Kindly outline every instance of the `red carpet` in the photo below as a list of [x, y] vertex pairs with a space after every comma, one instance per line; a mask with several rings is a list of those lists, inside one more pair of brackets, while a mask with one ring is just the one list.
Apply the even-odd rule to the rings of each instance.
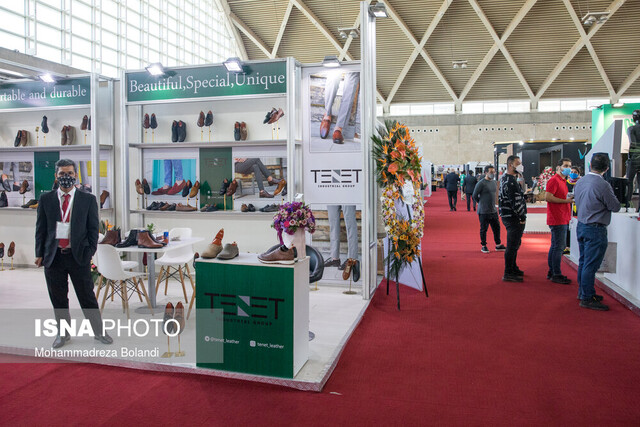
[[[524, 284], [502, 283], [503, 253], [485, 254], [480, 253], [477, 216], [473, 213], [448, 211], [445, 192], [437, 191], [427, 205], [424, 264], [431, 297], [427, 300], [422, 293], [401, 286], [402, 311], [396, 311], [394, 294], [387, 297], [381, 287], [322, 393], [303, 392], [266, 385], [191, 375], [182, 376], [82, 364], [0, 364], [0, 411], [5, 425], [67, 424], [115, 425], [222, 424], [285, 425], [640, 425], [640, 318], [605, 295], [612, 311], [598, 312], [578, 308], [575, 286], [555, 285], [545, 280], [549, 235], [526, 235], [518, 262], [526, 273]], [[564, 272], [575, 281], [575, 272], [564, 264]], [[0, 361], [16, 360], [4, 355]]]

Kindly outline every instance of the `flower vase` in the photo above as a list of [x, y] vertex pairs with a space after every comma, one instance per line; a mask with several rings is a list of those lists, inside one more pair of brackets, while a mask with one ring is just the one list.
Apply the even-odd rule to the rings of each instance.
[[306, 250], [305, 229], [298, 229], [293, 234], [289, 234], [285, 232], [282, 234], [283, 244], [289, 248], [294, 245], [296, 247], [298, 259], [302, 259], [306, 257]]

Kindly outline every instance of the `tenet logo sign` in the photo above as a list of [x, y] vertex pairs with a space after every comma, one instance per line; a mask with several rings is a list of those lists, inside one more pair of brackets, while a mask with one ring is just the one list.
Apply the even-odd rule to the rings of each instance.
[[355, 185], [360, 183], [362, 169], [312, 169], [311, 172], [313, 177], [313, 181], [319, 188], [334, 187], [346, 188], [355, 187]]
[[222, 308], [225, 316], [232, 316], [252, 318], [278, 320], [279, 314], [279, 304], [285, 302], [283, 298], [278, 298], [251, 296], [236, 295], [213, 293], [204, 292], [204, 295], [209, 297], [210, 307], [212, 310]]

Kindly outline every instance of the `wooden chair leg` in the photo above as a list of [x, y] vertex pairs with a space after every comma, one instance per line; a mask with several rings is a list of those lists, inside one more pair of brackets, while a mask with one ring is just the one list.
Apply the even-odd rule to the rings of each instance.
[[105, 289], [101, 306], [100, 311], [102, 314], [107, 297], [109, 293], [110, 281], [108, 280], [106, 280], [105, 287]]
[[191, 298], [187, 315], [186, 319], [188, 320], [195, 300], [195, 288]]
[[103, 276], [101, 275], [99, 275], [99, 278], [96, 293], [96, 300], [99, 300], [99, 297], [102, 285], [103, 280]]
[[158, 274], [157, 279], [155, 292], [157, 297], [157, 295], [161, 281], [162, 281], [164, 269], [166, 267], [162, 266]]
[[125, 281], [121, 281], [122, 287], [124, 305], [126, 309], [127, 320], [128, 319], [130, 318], [129, 311], [128, 297], [127, 288], [127, 282]]
[[189, 302], [188, 301], [188, 299], [185, 286], [184, 279], [183, 271], [181, 266], [179, 266], [178, 269], [179, 274], [182, 287], [185, 300], [185, 303]]
[[121, 296], [123, 312], [124, 313], [126, 312], [125, 301], [125, 294], [126, 290], [123, 289], [123, 282], [121, 281], [120, 280], [118, 286], [120, 287], [119, 292], [120, 296]]
[[138, 285], [138, 281], [134, 279], [133, 281], [134, 283], [135, 291], [139, 298], [140, 302], [143, 302], [142, 295]]
[[168, 266], [166, 267], [165, 276], [165, 293], [164, 291], [165, 296], [167, 295], [168, 285], [169, 276], [170, 272], [170, 266]]
[[190, 280], [192, 286], [192, 290], [195, 290], [195, 285], [192, 277], [190, 271], [188, 263], [185, 264], [186, 272]]
[[152, 315], [154, 315], [153, 309], [150, 303], [150, 301], [146, 292], [143, 280], [141, 279], [143, 278], [138, 277], [139, 283], [146, 301]]

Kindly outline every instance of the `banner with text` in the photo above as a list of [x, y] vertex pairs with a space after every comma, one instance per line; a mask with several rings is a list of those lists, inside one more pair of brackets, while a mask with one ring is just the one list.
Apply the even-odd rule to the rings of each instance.
[[76, 78], [60, 80], [50, 83], [31, 81], [7, 83], [0, 83], [0, 110], [5, 109], [30, 108], [87, 105], [91, 103], [90, 90], [90, 77], [84, 78]]
[[286, 62], [282, 61], [244, 64], [242, 73], [231, 73], [222, 65], [203, 67], [168, 69], [164, 76], [151, 76], [147, 71], [126, 73], [127, 87], [127, 102], [135, 102], [212, 97], [276, 94], [286, 92]]

